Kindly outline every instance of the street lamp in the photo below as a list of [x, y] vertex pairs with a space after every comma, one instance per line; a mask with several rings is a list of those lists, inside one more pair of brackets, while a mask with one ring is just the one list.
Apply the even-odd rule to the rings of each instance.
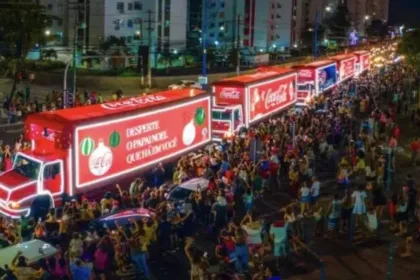
[[174, 54], [177, 54], [178, 52], [175, 48], [173, 51]]
[[215, 45], [218, 46], [219, 44], [219, 42], [217, 41], [215, 41]]
[[365, 18], [366, 21], [370, 19], [369, 15], [366, 15]]
[[45, 33], [46, 36], [48, 36], [52, 33], [51, 32], [50, 30], [46, 30]]
[[220, 31], [224, 31], [225, 29], [225, 27], [224, 26], [220, 26]]
[[309, 32], [313, 32], [313, 28], [309, 28], [308, 30]]
[[137, 37], [138, 35], [139, 37], [141, 33], [138, 29], [136, 32]]
[[325, 9], [327, 12], [331, 12], [332, 10], [333, 9], [329, 6], [328, 5]]

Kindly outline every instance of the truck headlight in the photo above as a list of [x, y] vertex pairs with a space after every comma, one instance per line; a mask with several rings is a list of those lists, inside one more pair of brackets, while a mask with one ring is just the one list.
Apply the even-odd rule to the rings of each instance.
[[9, 208], [16, 209], [20, 207], [20, 204], [16, 202], [12, 201], [11, 200], [8, 204]]

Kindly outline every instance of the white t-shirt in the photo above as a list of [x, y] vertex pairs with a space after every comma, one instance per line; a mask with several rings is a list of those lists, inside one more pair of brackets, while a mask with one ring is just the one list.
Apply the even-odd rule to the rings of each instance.
[[250, 228], [247, 226], [243, 226], [243, 229], [247, 232], [248, 238], [248, 243], [257, 245], [262, 243], [261, 232], [262, 228], [261, 227], [254, 229], [255, 228]]
[[314, 181], [311, 187], [311, 196], [316, 197], [320, 195], [320, 183], [319, 181], [315, 181], [315, 183]]
[[307, 187], [302, 187], [300, 190], [301, 196], [304, 197], [309, 196], [310, 192], [310, 189]]

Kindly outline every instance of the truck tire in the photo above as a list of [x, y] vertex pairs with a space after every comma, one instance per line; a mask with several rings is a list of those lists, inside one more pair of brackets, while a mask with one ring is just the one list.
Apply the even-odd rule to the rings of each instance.
[[51, 197], [48, 195], [42, 195], [37, 197], [36, 197], [34, 201], [32, 203], [30, 208], [31, 214], [30, 214], [35, 220], [36, 222], [39, 218], [44, 219], [45, 219], [49, 212], [49, 211], [53, 204], [52, 203]]

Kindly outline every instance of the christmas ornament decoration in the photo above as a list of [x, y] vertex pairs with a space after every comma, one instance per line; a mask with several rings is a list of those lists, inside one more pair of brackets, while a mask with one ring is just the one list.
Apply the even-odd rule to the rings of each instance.
[[110, 136], [109, 139], [109, 143], [112, 148], [116, 148], [115, 147], [119, 146], [121, 140], [121, 136], [120, 135], [117, 131], [113, 131]]
[[83, 156], [88, 156], [91, 154], [95, 147], [95, 143], [93, 139], [89, 137], [86, 137], [82, 140], [80, 149]]
[[112, 165], [113, 160], [113, 156], [112, 152], [110, 148], [104, 145], [102, 138], [99, 142], [98, 147], [94, 150], [90, 156], [89, 161], [89, 169], [92, 174], [96, 176], [101, 176], [108, 172], [110, 169]]
[[192, 120], [186, 124], [183, 130], [182, 138], [183, 142], [184, 145], [187, 146], [191, 145], [194, 141], [196, 136], [196, 128], [194, 124], [194, 120]]
[[202, 107], [198, 107], [200, 108], [197, 108], [195, 113], [194, 120], [197, 125], [200, 126], [204, 124], [205, 120], [206, 117], [204, 108]]

